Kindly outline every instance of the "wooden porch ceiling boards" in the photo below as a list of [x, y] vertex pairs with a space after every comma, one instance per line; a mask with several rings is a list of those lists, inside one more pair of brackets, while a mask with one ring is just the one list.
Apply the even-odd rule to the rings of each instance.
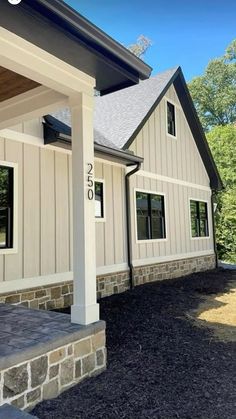
[[14, 72], [0, 66], [0, 102], [1, 102], [16, 96], [39, 86], [39, 84], [38, 83], [34, 81], [24, 77]]

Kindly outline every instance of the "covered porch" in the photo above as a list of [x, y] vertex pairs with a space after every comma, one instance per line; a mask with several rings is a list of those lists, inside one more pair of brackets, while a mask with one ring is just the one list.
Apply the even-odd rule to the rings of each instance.
[[[6, 263], [14, 264], [19, 251], [20, 226], [22, 221], [19, 211], [18, 204], [22, 190], [18, 180], [18, 162], [6, 158], [7, 131], [17, 124], [43, 116], [65, 105], [70, 108], [72, 119], [72, 170], [73, 232], [73, 304], [71, 312], [71, 319], [66, 315], [50, 312], [28, 309], [24, 307], [5, 304], [0, 304], [0, 371], [1, 376], [0, 395], [0, 405], [7, 403], [13, 404], [22, 409], [29, 409], [42, 399], [54, 397], [65, 389], [86, 377], [101, 371], [106, 367], [105, 333], [105, 323], [99, 320], [99, 305], [96, 299], [96, 277], [94, 195], [94, 166], [93, 113], [94, 91], [95, 86], [103, 94], [137, 83], [140, 78], [148, 78], [151, 69], [60, 0], [49, 1], [43, 0], [25, 1], [14, 7], [7, 2], [1, 2], [0, 12], [0, 137], [4, 138], [3, 145], [0, 149], [0, 165], [4, 166], [9, 162], [14, 178], [12, 185], [12, 203], [6, 223], [6, 239], [1, 239], [2, 245], [0, 249], [0, 266], [6, 270]], [[4, 281], [0, 277], [0, 289], [4, 290]]]

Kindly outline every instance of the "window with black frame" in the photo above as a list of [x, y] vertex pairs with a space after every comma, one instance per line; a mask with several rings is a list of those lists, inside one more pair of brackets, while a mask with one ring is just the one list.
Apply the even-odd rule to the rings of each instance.
[[0, 248], [4, 249], [5, 248], [13, 248], [13, 176], [14, 168], [5, 166], [0, 166]]
[[172, 135], [172, 136], [176, 137], [176, 130], [175, 113], [175, 107], [172, 103], [168, 102], [167, 103], [167, 128], [168, 134]]
[[103, 182], [95, 182], [95, 217], [100, 219], [104, 218], [104, 197]]
[[165, 219], [164, 196], [160, 195], [147, 193], [143, 192], [136, 192], [136, 200], [137, 222], [137, 234], [138, 240], [162, 239], [166, 238]]
[[192, 200], [190, 201], [191, 223], [191, 233], [193, 238], [198, 237], [208, 237], [209, 235], [208, 222], [208, 218], [207, 203], [205, 202]]

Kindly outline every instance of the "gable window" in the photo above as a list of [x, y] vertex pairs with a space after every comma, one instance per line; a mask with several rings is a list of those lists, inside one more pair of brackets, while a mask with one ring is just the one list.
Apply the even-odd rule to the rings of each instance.
[[0, 165], [0, 249], [6, 249], [13, 248], [13, 182], [14, 168]]
[[95, 217], [98, 218], [103, 219], [104, 217], [104, 187], [103, 182], [96, 181], [95, 184]]
[[165, 219], [164, 196], [160, 195], [142, 192], [136, 192], [136, 200], [137, 222], [137, 234], [138, 240], [162, 239], [166, 238]]
[[171, 136], [176, 137], [176, 129], [175, 112], [175, 106], [171, 103], [167, 101], [167, 131]]
[[207, 203], [205, 202], [200, 201], [190, 200], [191, 223], [191, 233], [193, 238], [196, 237], [208, 237], [209, 235], [208, 222], [208, 218]]

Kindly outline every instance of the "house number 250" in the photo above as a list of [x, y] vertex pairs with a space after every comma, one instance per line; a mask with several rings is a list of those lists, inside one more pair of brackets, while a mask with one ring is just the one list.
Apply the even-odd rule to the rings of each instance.
[[87, 179], [88, 191], [88, 198], [89, 200], [93, 200], [94, 196], [94, 191], [93, 189], [94, 185], [93, 176], [93, 165], [90, 163], [88, 163]]

